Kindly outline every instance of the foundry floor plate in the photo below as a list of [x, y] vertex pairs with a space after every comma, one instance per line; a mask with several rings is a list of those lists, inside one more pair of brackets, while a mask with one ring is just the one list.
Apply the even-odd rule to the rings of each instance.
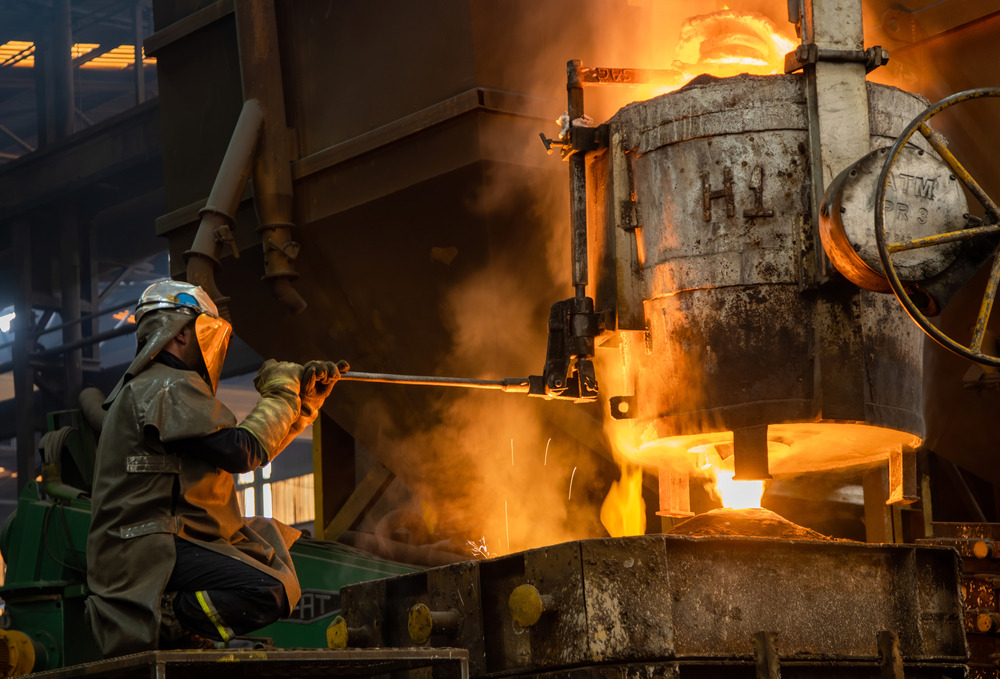
[[289, 650], [216, 650], [152, 651], [37, 673], [30, 676], [48, 679], [66, 679], [78, 677], [106, 677], [110, 679], [165, 679], [172, 677], [187, 679], [211, 678], [216, 679], [250, 678], [261, 679], [297, 677], [367, 677], [433, 666], [449, 666], [451, 679], [468, 679], [468, 652], [463, 649], [438, 648], [428, 649], [406, 649], [346, 650], [312, 649]]

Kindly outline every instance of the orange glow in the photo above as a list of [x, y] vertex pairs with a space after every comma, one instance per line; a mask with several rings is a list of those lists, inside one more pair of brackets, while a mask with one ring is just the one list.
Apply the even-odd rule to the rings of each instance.
[[674, 66], [690, 77], [703, 73], [723, 77], [745, 73], [767, 75], [784, 72], [784, 54], [795, 49], [795, 41], [781, 34], [770, 19], [760, 14], [726, 9], [712, 13], [688, 18], [683, 24]]
[[77, 43], [72, 46], [71, 50], [72, 58], [76, 59], [77, 58], [92, 51], [101, 45], [95, 43]]
[[705, 74], [716, 77], [728, 77], [741, 74], [768, 75], [784, 73], [784, 58], [787, 53], [793, 51], [798, 44], [790, 27], [780, 29], [766, 16], [753, 12], [725, 9], [711, 13], [688, 17], [681, 25], [679, 38], [670, 67], [678, 74], [676, 80], [666, 85], [649, 88], [649, 96], [655, 96], [679, 89], [695, 77]]
[[715, 475], [715, 485], [713, 489], [725, 508], [742, 509], [760, 508], [764, 487], [764, 481], [739, 481], [733, 480], [734, 472], [730, 470], [714, 467]]
[[[122, 69], [134, 65], [134, 45], [123, 44], [92, 60], [81, 64], [80, 69]], [[147, 58], [143, 56], [143, 66], [155, 64], [155, 58]]]
[[613, 482], [609, 492], [602, 505], [600, 513], [601, 523], [612, 537], [621, 537], [633, 535], [641, 535], [645, 533], [645, 506], [642, 496], [642, 468], [623, 462], [621, 480]]
[[33, 53], [34, 51], [34, 43], [26, 41], [21, 41], [11, 40], [0, 46], [0, 64], [23, 54], [27, 55], [11, 65], [19, 67], [34, 66], [34, 61]]
[[135, 323], [135, 319], [134, 315], [127, 308], [116, 313], [112, 314], [112, 318], [118, 321], [121, 321], [127, 319], [127, 323], [133, 324]]
[[[126, 44], [114, 48], [106, 53], [96, 57], [79, 65], [80, 69], [122, 69], [134, 65], [134, 46]], [[17, 58], [10, 66], [25, 68], [34, 66], [34, 56], [35, 44], [29, 41], [19, 41], [13, 40], [0, 45], [0, 65], [12, 59]], [[72, 46], [71, 51], [72, 58], [76, 59], [87, 54], [100, 47], [98, 43], [77, 43]], [[156, 58], [143, 56], [143, 66], [155, 65]]]

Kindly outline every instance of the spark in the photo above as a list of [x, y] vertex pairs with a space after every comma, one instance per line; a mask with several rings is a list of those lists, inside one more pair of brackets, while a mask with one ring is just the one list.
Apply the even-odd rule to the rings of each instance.
[[477, 558], [491, 558], [492, 556], [488, 549], [485, 536], [483, 536], [479, 543], [469, 540], [467, 543], [471, 550], [473, 556]]
[[514, 466], [514, 441], [512, 437], [510, 440], [511, 454], [511, 458], [512, 466]]
[[572, 471], [571, 477], [569, 485], [568, 501], [571, 501], [572, 493], [573, 480], [574, 480], [577, 467], [574, 467]]
[[543, 463], [543, 466], [547, 466], [547, 457], [551, 440], [551, 438], [549, 438], [546, 444]]

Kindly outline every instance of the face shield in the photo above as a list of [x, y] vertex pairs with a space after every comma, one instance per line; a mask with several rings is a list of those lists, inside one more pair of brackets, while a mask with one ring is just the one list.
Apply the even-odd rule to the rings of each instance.
[[217, 389], [229, 343], [232, 329], [230, 324], [226, 320], [203, 313], [195, 319], [195, 333], [207, 373], [207, 377], [214, 394]]

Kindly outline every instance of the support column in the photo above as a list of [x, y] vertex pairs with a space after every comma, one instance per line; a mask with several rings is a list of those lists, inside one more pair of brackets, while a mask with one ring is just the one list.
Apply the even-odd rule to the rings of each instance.
[[889, 543], [894, 542], [894, 525], [892, 507], [886, 504], [888, 497], [888, 468], [881, 465], [873, 469], [866, 471], [863, 476], [864, 508], [864, 519], [866, 534], [866, 543]]
[[34, 34], [34, 69], [36, 96], [38, 139], [37, 147], [41, 148], [73, 133], [75, 128], [75, 118], [72, 53], [72, 25], [71, 0], [51, 0], [51, 20], [40, 24]]
[[19, 495], [27, 483], [35, 476], [36, 463], [34, 383], [34, 370], [30, 364], [30, 352], [34, 342], [33, 334], [34, 328], [32, 309], [31, 260], [31, 224], [25, 219], [20, 219], [13, 225], [13, 249], [18, 268], [14, 323], [13, 372], [15, 397], [17, 470], [17, 486]]
[[49, 53], [52, 61], [54, 120], [56, 140], [72, 135], [75, 130], [75, 104], [72, 55], [72, 23], [71, 0], [53, 0], [53, 20], [51, 48]]
[[51, 35], [46, 24], [42, 23], [38, 25], [33, 34], [35, 47], [33, 72], [36, 101], [37, 147], [42, 149], [56, 139], [54, 120], [52, 113], [52, 83], [50, 49]]
[[[85, 242], [86, 250], [80, 254], [82, 271], [80, 280], [82, 291], [81, 309], [82, 313], [88, 315], [88, 319], [81, 324], [81, 331], [84, 336], [91, 337], [99, 334], [101, 325], [100, 308], [101, 297], [99, 287], [100, 268], [97, 254], [98, 232], [92, 215], [88, 214], [82, 219], [86, 227], [80, 231], [81, 242]], [[94, 366], [100, 366], [100, 343], [94, 343], [86, 346], [83, 356], [84, 364], [89, 363]]]
[[[62, 341], [64, 345], [72, 345], [82, 339], [81, 316], [81, 272], [79, 227], [75, 210], [75, 202], [68, 201], [60, 217], [60, 275], [62, 324], [67, 324], [62, 331]], [[82, 345], [64, 352], [66, 388], [65, 397], [65, 408], [77, 408], [79, 394], [82, 388], [83, 374], [82, 360], [83, 354]]]
[[136, 94], [136, 104], [142, 104], [146, 99], [145, 76], [143, 58], [143, 40], [144, 36], [143, 23], [143, 0], [136, 1], [133, 15], [134, 19], [134, 59]]

